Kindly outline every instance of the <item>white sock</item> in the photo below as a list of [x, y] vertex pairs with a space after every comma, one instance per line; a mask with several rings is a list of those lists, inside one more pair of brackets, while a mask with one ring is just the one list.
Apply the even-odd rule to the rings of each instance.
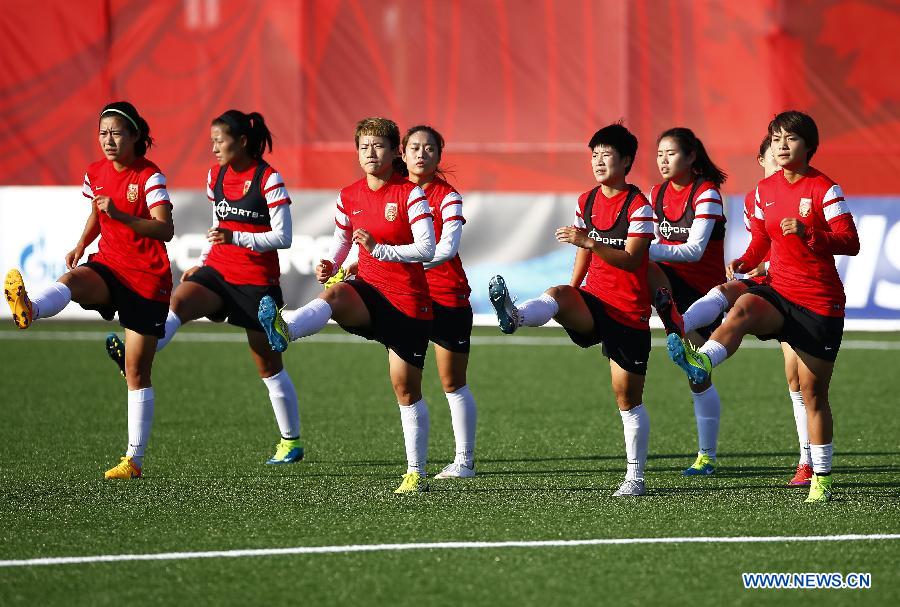
[[831, 472], [833, 449], [833, 443], [821, 445], [810, 444], [810, 448], [813, 470], [815, 474], [828, 474]]
[[426, 472], [426, 465], [429, 431], [429, 415], [427, 405], [424, 398], [411, 405], [407, 406], [399, 405], [408, 464], [407, 473], [416, 472], [424, 477]]
[[297, 394], [291, 379], [286, 370], [282, 369], [279, 373], [267, 378], [261, 378], [267, 388], [274, 413], [282, 438], [289, 439], [296, 439], [300, 437], [300, 421]]
[[700, 393], [692, 393], [696, 423], [698, 434], [698, 453], [708, 455], [715, 461], [720, 419], [720, 399], [715, 386], [711, 386], [706, 390]]
[[620, 411], [624, 432], [627, 467], [625, 480], [643, 480], [648, 451], [650, 426], [649, 414], [643, 404], [641, 404], [628, 411]]
[[810, 445], [808, 436], [807, 417], [804, 403], [801, 392], [788, 391], [792, 402], [795, 421], [800, 449], [800, 454], [799, 465], [811, 465]]
[[125, 455], [132, 457], [137, 467], [142, 467], [143, 458], [152, 427], [155, 397], [153, 387], [128, 391], [128, 447]]
[[475, 400], [466, 384], [454, 392], [445, 393], [449, 405], [455, 441], [455, 463], [464, 465], [469, 468], [474, 468], [474, 454], [477, 412]]
[[182, 324], [181, 320], [170, 308], [165, 323], [165, 330], [164, 337], [158, 340], [156, 350], [158, 352], [162, 350], [171, 340]]
[[684, 333], [700, 328], [708, 326], [714, 322], [720, 315], [724, 313], [728, 306], [727, 299], [723, 293], [716, 288], [713, 288], [704, 296], [696, 301], [682, 314]]
[[524, 326], [537, 327], [542, 326], [551, 320], [559, 311], [559, 306], [555, 299], [546, 293], [542, 293], [539, 297], [528, 300], [517, 306], [519, 317], [519, 326]]
[[725, 347], [720, 343], [710, 339], [698, 349], [699, 351], [709, 356], [712, 367], [716, 367], [727, 359], [729, 355]]
[[290, 341], [317, 333], [326, 325], [332, 314], [332, 308], [324, 299], [316, 298], [297, 310], [286, 311], [282, 312], [282, 316], [288, 326]]
[[31, 298], [33, 309], [34, 319], [52, 317], [62, 311], [71, 300], [71, 291], [65, 284], [58, 282], [54, 282], [40, 292], [35, 296]]

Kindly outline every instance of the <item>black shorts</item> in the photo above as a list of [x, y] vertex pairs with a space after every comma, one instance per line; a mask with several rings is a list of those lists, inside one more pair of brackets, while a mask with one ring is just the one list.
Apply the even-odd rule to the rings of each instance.
[[578, 291], [591, 313], [594, 324], [594, 331], [590, 334], [580, 333], [564, 327], [573, 342], [583, 348], [587, 348], [602, 342], [602, 354], [627, 371], [641, 376], [645, 376], [651, 347], [651, 335], [649, 329], [638, 329], [626, 326], [612, 319], [607, 313], [603, 303], [590, 293], [579, 287]]
[[473, 324], [473, 311], [470, 305], [458, 307], [450, 307], [432, 302], [434, 315], [430, 335], [430, 341], [443, 348], [452, 352], [466, 354], [470, 352], [470, 342]]
[[227, 282], [217, 270], [209, 266], [202, 266], [199, 270], [186, 279], [185, 282], [194, 282], [212, 291], [222, 299], [223, 307], [207, 317], [216, 323], [225, 321], [234, 326], [257, 331], [263, 331], [258, 319], [259, 301], [266, 295], [272, 296], [279, 308], [284, 305], [281, 288], [277, 285], [235, 285]]
[[423, 369], [431, 329], [432, 321], [419, 319], [408, 316], [395, 307], [373, 286], [357, 278], [346, 283], [356, 290], [368, 310], [371, 320], [371, 325], [366, 327], [354, 327], [340, 324], [345, 331], [380, 343], [397, 354], [400, 358], [419, 369]]
[[[683, 315], [689, 307], [699, 299], [708, 293], [701, 293], [682, 279], [671, 267], [659, 262], [658, 266], [667, 277], [671, 286], [672, 297], [678, 311]], [[696, 328], [694, 331], [699, 334], [705, 339], [709, 339], [713, 332], [721, 323], [724, 315], [720, 315], [713, 323], [704, 327]]]
[[760, 340], [776, 339], [780, 342], [786, 342], [796, 351], [804, 352], [817, 358], [831, 362], [835, 361], [842, 341], [844, 317], [831, 317], [818, 314], [804, 307], [789, 301], [768, 284], [751, 286], [748, 293], [761, 297], [774, 306], [783, 317], [784, 321], [781, 332], [776, 334], [758, 336]]
[[89, 260], [80, 266], [89, 268], [98, 274], [105, 283], [110, 294], [110, 301], [109, 305], [93, 306], [81, 305], [84, 309], [98, 311], [105, 320], [111, 321], [118, 312], [119, 325], [140, 334], [162, 338], [165, 333], [165, 322], [168, 314], [169, 306], [169, 301], [161, 302], [145, 298], [126, 287], [113, 273], [108, 266], [101, 263]]

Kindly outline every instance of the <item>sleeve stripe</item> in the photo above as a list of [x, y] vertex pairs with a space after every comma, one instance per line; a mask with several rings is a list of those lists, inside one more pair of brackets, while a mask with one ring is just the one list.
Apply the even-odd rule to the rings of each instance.
[[342, 214], [347, 215], [346, 210], [339, 204], [338, 203], [337, 208]]
[[630, 221], [651, 221], [658, 222], [658, 221], [655, 217], [651, 216], [649, 217], [632, 217], [631, 216]]
[[823, 203], [823, 208], [831, 205], [835, 203], [842, 202], [845, 200], [844, 197], [840, 196], [842, 197], [837, 197], [828, 201]]
[[148, 194], [153, 191], [161, 188], [165, 188], [165, 184], [158, 184], [148, 188], [145, 190], [145, 194]]
[[88, 194], [83, 191], [82, 190], [82, 195], [86, 198], [90, 200], [94, 199], [93, 198], [93, 196]]
[[162, 199], [158, 201], [148, 205], [148, 210], [156, 207], [162, 204], [168, 204], [169, 206], [173, 206], [170, 200], [166, 198], [167, 199]]
[[448, 207], [454, 205], [462, 205], [462, 201], [460, 200], [451, 200], [445, 203], [440, 207], [440, 211], [442, 214], [444, 210]]
[[422, 196], [415, 199], [407, 202], [407, 209], [408, 209], [413, 205], [419, 202], [423, 201], [427, 201], [427, 197]]
[[282, 182], [274, 185], [270, 187], [264, 188], [263, 193], [264, 195], [275, 189], [279, 188], [280, 187], [284, 187], [284, 183]]
[[719, 199], [711, 198], [704, 198], [704, 199], [696, 201], [694, 202], [695, 206], [697, 206], [704, 203], [709, 203], [718, 204], [719, 206], [723, 206], [723, 202]]
[[433, 215], [430, 213], [424, 213], [410, 220], [409, 223], [411, 225], [418, 221], [422, 219], [428, 218], [432, 218], [433, 220]]
[[451, 221], [457, 220], [461, 221], [465, 224], [465, 220], [463, 216], [459, 215], [443, 219], [443, 223], [447, 223]]
[[214, 198], [211, 196], [207, 194], [207, 197], [210, 202], [215, 202]]
[[627, 237], [649, 238], [653, 238], [655, 234], [649, 233], [628, 232]]
[[695, 219], [721, 219], [724, 217], [720, 214], [697, 214], [696, 216], [695, 214]]
[[267, 208], [272, 208], [286, 204], [290, 204], [291, 202], [290, 198], [284, 198], [279, 200], [272, 203], [267, 204]]
[[335, 223], [337, 227], [341, 229], [346, 231], [350, 231], [350, 227], [348, 226], [343, 225], [336, 220], [338, 219], [335, 219]]

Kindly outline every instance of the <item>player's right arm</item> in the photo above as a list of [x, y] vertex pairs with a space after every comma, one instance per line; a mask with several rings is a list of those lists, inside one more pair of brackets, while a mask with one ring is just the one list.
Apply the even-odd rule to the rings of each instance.
[[590, 263], [590, 250], [582, 248], [577, 248], [573, 268], [572, 276], [569, 285], [575, 288], [579, 288], [582, 284], [587, 274]]
[[750, 221], [751, 227], [751, 240], [744, 254], [740, 257], [730, 262], [726, 267], [726, 275], [729, 280], [733, 279], [735, 273], [744, 273], [758, 266], [765, 258], [771, 247], [771, 239], [765, 228], [765, 221], [764, 208], [760, 200], [759, 188], [757, 186], [754, 216]]
[[[66, 267], [71, 270], [76, 266], [83, 255], [85, 249], [100, 235], [100, 227], [97, 207], [92, 202], [91, 207], [91, 213], [87, 219], [83, 232], [74, 249], [65, 256]], [[82, 192], [83, 196], [89, 200], [93, 200], [94, 196], [92, 187], [87, 172], [83, 180], [83, 187]]]
[[335, 218], [335, 228], [333, 236], [332, 245], [327, 258], [321, 260], [315, 269], [315, 274], [318, 281], [323, 284], [337, 272], [349, 254], [352, 244], [352, 230], [350, 221], [339, 193], [336, 203]]

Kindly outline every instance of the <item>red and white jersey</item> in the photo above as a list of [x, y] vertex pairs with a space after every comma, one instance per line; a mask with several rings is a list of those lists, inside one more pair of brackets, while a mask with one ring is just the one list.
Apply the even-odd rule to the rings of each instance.
[[[592, 254], [584, 288], [604, 303], [608, 315], [616, 321], [633, 328], [649, 329], [650, 299], [647, 277], [649, 256], [645, 255], [640, 266], [633, 273], [608, 264], [595, 254]], [[598, 188], [591, 213], [592, 237], [622, 250], [628, 238], [645, 238], [649, 240], [654, 237], [654, 221], [652, 208], [642, 193], [636, 192], [626, 210], [624, 206], [629, 194], [629, 189], [608, 199]], [[583, 213], [590, 191], [581, 195], [578, 200], [574, 225], [583, 229], [587, 227]], [[597, 236], [592, 235], [594, 231], [598, 232]]]
[[[854, 255], [859, 251], [859, 240], [854, 221], [839, 185], [811, 166], [808, 173], [792, 184], [785, 179], [783, 172], [778, 172], [759, 182], [756, 191], [754, 217], [751, 221], [752, 241], [741, 259], [745, 265], [756, 266], [769, 252], [771, 275], [768, 283], [785, 298], [820, 315], [836, 317], [844, 316], [845, 293], [832, 256], [839, 254]], [[785, 217], [798, 219], [805, 225], [805, 236], [801, 238], [795, 234], [784, 236], [780, 223]]]
[[[100, 229], [99, 251], [89, 258], [108, 267], [119, 281], [129, 289], [144, 298], [156, 301], [168, 301], [172, 290], [172, 275], [165, 242], [139, 235], [126, 225], [109, 217], [106, 213], [98, 213]], [[120, 172], [116, 170], [112, 162], [106, 159], [92, 163], [85, 173], [82, 194], [90, 200], [97, 196], [108, 196], [119, 211], [145, 219], [153, 219], [149, 210], [161, 204], [171, 205], [165, 178], [156, 165], [142, 157], [138, 157], [131, 165]]]
[[[745, 197], [743, 211], [744, 226], [748, 232], [752, 232], [751, 228], [751, 224], [755, 211], [756, 191], [754, 190], [748, 192]], [[768, 278], [768, 272], [766, 275], [752, 277], [748, 279], [760, 284], [767, 282]], [[769, 259], [769, 256], [768, 253], [763, 261], [768, 263]]]
[[[264, 163], [257, 163], [242, 172], [235, 172], [229, 165], [225, 169], [221, 186], [223, 196], [221, 200], [216, 199], [215, 187], [222, 167], [217, 164], [210, 168], [207, 179], [207, 196], [214, 208], [218, 227], [236, 232], [255, 233], [269, 232], [272, 228], [269, 209], [292, 203], [281, 176], [274, 168]], [[213, 245], [203, 263], [217, 270], [228, 283], [239, 285], [279, 285], [280, 271], [277, 249], [258, 252], [234, 243]]]
[[[342, 189], [338, 197], [335, 219], [337, 227], [347, 234], [348, 240], [355, 229], [365, 229], [378, 244], [393, 246], [414, 244], [412, 225], [421, 221], [432, 222], [432, 214], [426, 197], [421, 188], [401, 176], [394, 174], [387, 183], [376, 191], [370, 190], [366, 177]], [[386, 261], [375, 258], [363, 247], [359, 247], [358, 278], [373, 286], [395, 307], [408, 316], [419, 319], [431, 319], [433, 315], [430, 296], [424, 268], [421, 262]]]
[[[451, 258], [425, 271], [431, 298], [440, 305], [450, 307], [461, 307], [469, 305], [469, 297], [471, 290], [458, 253]], [[465, 223], [462, 206], [463, 202], [461, 195], [447, 182], [438, 177], [424, 189], [430, 205], [434, 212], [435, 218], [434, 222], [435, 238], [440, 241], [444, 225], [452, 221], [459, 221]]]
[[[670, 182], [651, 187], [650, 198], [653, 202], [657, 225], [658, 241], [651, 250], [651, 259], [667, 266], [696, 291], [705, 294], [712, 288], [725, 282], [724, 253], [725, 218], [721, 194], [711, 181], [698, 182], [677, 192]], [[664, 185], [662, 204], [657, 203], [658, 194]], [[658, 257], [657, 251], [672, 253]], [[675, 247], [686, 247], [683, 251]]]

